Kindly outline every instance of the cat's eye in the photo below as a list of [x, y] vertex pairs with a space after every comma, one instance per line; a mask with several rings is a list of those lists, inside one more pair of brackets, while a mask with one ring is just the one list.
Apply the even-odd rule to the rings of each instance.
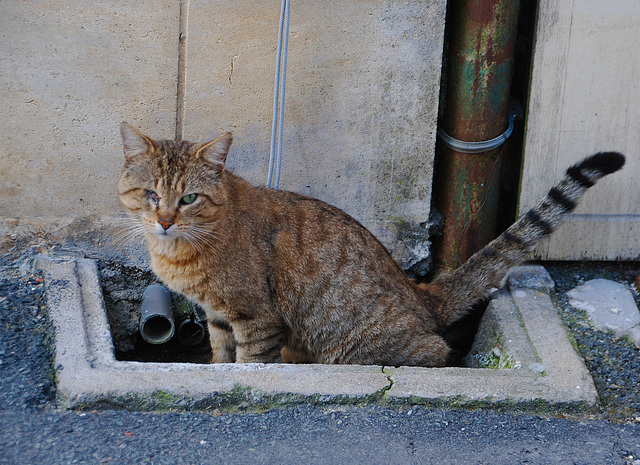
[[145, 194], [147, 198], [151, 201], [155, 203], [156, 207], [159, 203], [159, 196], [154, 192], [150, 190], [145, 190]]
[[197, 194], [193, 193], [192, 194], [188, 194], [182, 197], [180, 201], [180, 204], [184, 205], [188, 205], [193, 203], [196, 199], [197, 198]]

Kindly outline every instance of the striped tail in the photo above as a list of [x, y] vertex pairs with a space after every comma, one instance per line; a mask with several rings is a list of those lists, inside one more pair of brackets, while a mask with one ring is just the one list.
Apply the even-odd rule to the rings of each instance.
[[566, 218], [567, 214], [573, 211], [583, 193], [601, 178], [622, 168], [626, 160], [622, 154], [614, 152], [602, 152], [591, 156], [570, 167], [563, 178], [554, 185], [546, 196], [533, 208], [518, 220], [498, 237], [474, 255], [451, 275], [444, 276], [433, 284], [441, 286], [446, 302], [439, 317], [441, 325], [447, 326], [464, 315], [473, 304], [488, 296], [492, 288], [498, 287], [510, 268], [521, 263], [542, 239], [551, 234]]

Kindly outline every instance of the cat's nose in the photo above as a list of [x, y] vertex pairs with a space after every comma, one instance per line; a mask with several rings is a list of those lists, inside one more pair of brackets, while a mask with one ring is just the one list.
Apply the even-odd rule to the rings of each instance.
[[175, 222], [171, 219], [166, 219], [160, 218], [159, 220], [158, 218], [158, 223], [162, 226], [165, 231], [169, 229], [174, 223]]

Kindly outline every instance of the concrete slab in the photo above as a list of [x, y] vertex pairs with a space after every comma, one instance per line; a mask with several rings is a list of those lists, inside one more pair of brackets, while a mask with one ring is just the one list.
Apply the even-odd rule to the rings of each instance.
[[589, 320], [596, 328], [614, 331], [619, 336], [629, 336], [639, 348], [640, 346], [640, 313], [630, 289], [620, 283], [604, 279], [593, 279], [567, 292], [570, 299], [569, 304], [578, 309], [585, 310], [589, 316]]
[[[49, 314], [55, 328], [58, 399], [61, 407], [80, 408], [104, 404], [136, 409], [161, 408], [204, 408], [216, 406], [265, 405], [301, 402], [327, 403], [370, 402], [454, 402], [458, 405], [479, 402], [503, 404], [539, 401], [550, 404], [570, 404], [595, 405], [597, 394], [587, 370], [569, 342], [548, 295], [532, 289], [517, 289], [525, 294], [514, 296], [503, 290], [491, 302], [488, 313], [492, 329], [484, 332], [511, 343], [501, 347], [504, 352], [519, 361], [520, 367], [507, 369], [459, 368], [434, 369], [401, 367], [267, 364], [218, 364], [214, 365], [126, 362], [115, 359], [95, 263], [91, 260], [39, 256], [36, 264], [44, 276]], [[490, 340], [485, 346], [494, 347], [495, 341]]]
[[379, 395], [389, 386], [389, 380], [378, 366], [351, 366], [236, 364], [204, 365], [191, 364], [126, 362], [116, 360], [107, 322], [96, 266], [93, 260], [68, 258], [58, 259], [39, 257], [37, 266], [44, 274], [49, 315], [54, 325], [56, 345], [55, 362], [60, 406], [76, 407], [104, 402], [115, 403], [144, 398], [145, 404], [178, 402], [182, 405], [205, 402], [213, 404], [236, 399], [239, 392], [254, 391], [261, 396], [276, 397], [280, 395], [307, 398], [319, 395], [327, 400], [344, 399], [357, 400]]

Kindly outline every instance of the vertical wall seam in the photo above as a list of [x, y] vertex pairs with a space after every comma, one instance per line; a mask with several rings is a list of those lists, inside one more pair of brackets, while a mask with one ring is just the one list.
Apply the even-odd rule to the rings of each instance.
[[181, 0], [179, 12], [178, 63], [177, 85], [175, 139], [181, 141], [184, 137], [185, 103], [186, 81], [188, 34], [189, 0]]
[[562, 137], [562, 127], [566, 98], [566, 92], [567, 78], [569, 67], [569, 63], [571, 47], [572, 28], [575, 10], [575, 0], [571, 1], [571, 12], [569, 20], [566, 46], [564, 49], [565, 53], [564, 60], [564, 69], [562, 73], [562, 93], [560, 97], [561, 101], [559, 113], [559, 120], [557, 125], [556, 146], [556, 151], [554, 172], [554, 177], [559, 178], [564, 172], [564, 168], [560, 166], [561, 161], [561, 157], [557, 155], [560, 153], [560, 141]]

